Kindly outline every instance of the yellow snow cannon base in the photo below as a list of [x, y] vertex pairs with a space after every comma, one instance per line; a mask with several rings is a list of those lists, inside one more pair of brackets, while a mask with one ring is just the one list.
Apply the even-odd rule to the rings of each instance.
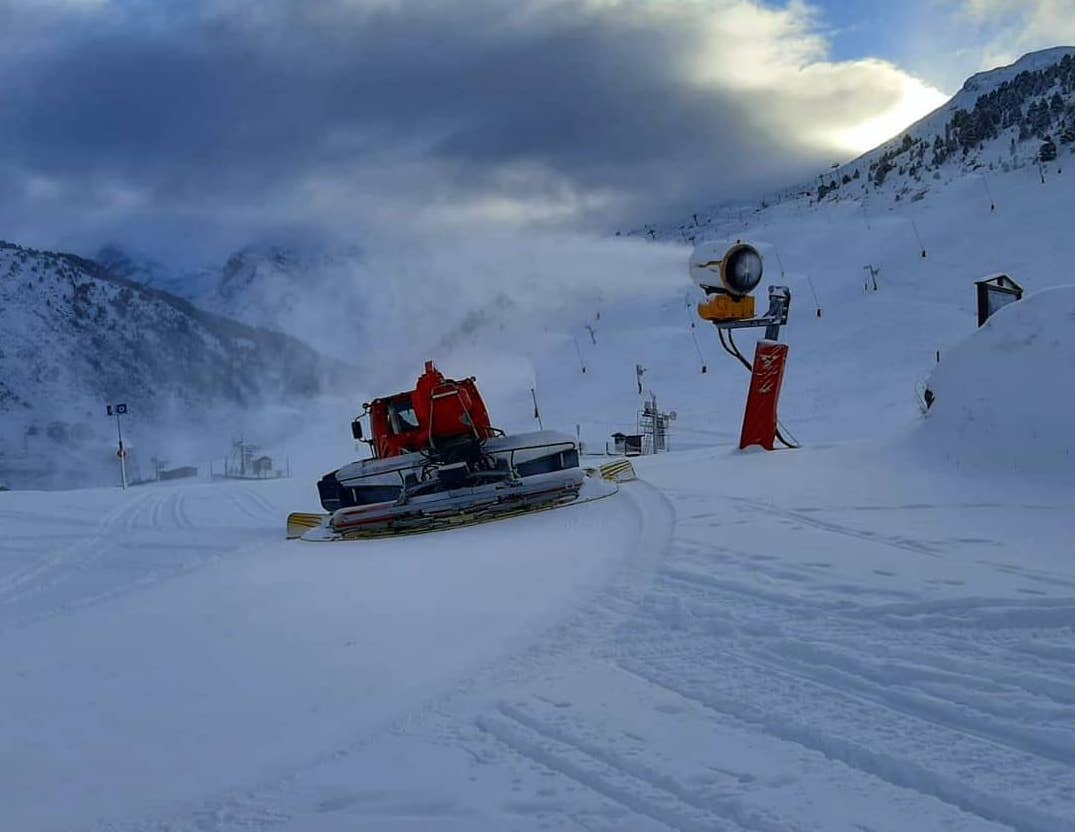
[[755, 299], [751, 296], [736, 298], [726, 294], [716, 294], [697, 306], [698, 313], [701, 319], [717, 322], [749, 319], [755, 316]]
[[527, 507], [512, 511], [503, 511], [486, 518], [480, 511], [472, 512], [463, 511], [440, 517], [423, 526], [410, 529], [383, 529], [342, 533], [334, 529], [330, 523], [332, 515], [325, 513], [313, 513], [293, 512], [287, 517], [287, 539], [301, 539], [314, 542], [371, 539], [418, 534], [468, 526], [575, 505], [617, 494], [619, 484], [638, 479], [633, 466], [628, 460], [622, 459], [603, 464], [597, 468], [588, 468], [584, 471], [594, 484], [605, 481], [610, 486], [593, 489], [590, 496], [580, 496], [564, 502], [555, 502], [535, 507]]

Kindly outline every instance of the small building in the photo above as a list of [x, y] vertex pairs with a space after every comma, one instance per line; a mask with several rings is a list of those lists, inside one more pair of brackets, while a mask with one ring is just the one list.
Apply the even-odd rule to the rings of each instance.
[[1005, 305], [1020, 300], [1023, 295], [1023, 288], [1006, 274], [997, 274], [974, 282], [977, 294], [978, 326], [982, 326], [990, 316]]
[[273, 465], [271, 457], [267, 456], [259, 456], [253, 462], [253, 472], [255, 477], [262, 478], [273, 476]]
[[159, 480], [171, 480], [195, 477], [199, 474], [196, 466], [183, 466], [171, 469], [163, 469], [159, 471]]
[[635, 456], [642, 455], [643, 451], [643, 434], [637, 434], [629, 435], [621, 432], [611, 434], [612, 444], [611, 452], [606, 444], [606, 453], [619, 454], [629, 456]]

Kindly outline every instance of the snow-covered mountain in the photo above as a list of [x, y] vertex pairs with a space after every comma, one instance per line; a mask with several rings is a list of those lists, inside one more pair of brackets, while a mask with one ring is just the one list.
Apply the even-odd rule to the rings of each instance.
[[690, 217], [668, 223], [648, 224], [626, 233], [630, 236], [689, 241], [711, 237], [723, 227], [742, 223], [745, 218], [788, 201], [804, 205], [851, 200], [861, 204], [863, 212], [885, 211], [905, 201], [916, 202], [972, 172], [984, 179], [983, 193], [989, 196], [989, 175], [1028, 168], [1035, 176], [1046, 177], [1062, 172], [1065, 159], [1075, 152], [1075, 47], [1057, 47], [1026, 55], [1012, 65], [976, 74], [966, 81], [960, 91], [945, 104], [888, 141], [848, 163], [834, 166], [811, 180], [768, 195], [758, 202], [716, 205], [694, 212]]
[[[352, 362], [357, 351], [353, 334], [360, 329], [365, 293], [353, 291], [363, 272], [362, 252], [356, 248], [323, 250], [307, 247], [276, 245], [249, 245], [233, 253], [221, 264], [194, 269], [176, 269], [150, 257], [132, 253], [111, 243], [100, 249], [93, 257], [110, 275], [166, 290], [185, 299], [198, 308], [257, 327], [265, 328], [302, 338], [324, 353]], [[340, 301], [326, 313], [318, 303], [318, 320], [313, 320], [306, 314], [311, 298], [333, 296]]]
[[[97, 250], [91, 259], [105, 270], [109, 276], [130, 281], [167, 292], [190, 301], [207, 296], [215, 290], [219, 282], [219, 271], [211, 268], [189, 269], [175, 267], [147, 254], [131, 251], [116, 243], [108, 243]], [[211, 311], [219, 311], [224, 314], [223, 310], [214, 310], [207, 304], [195, 303], [201, 308]]]
[[847, 183], [843, 177], [859, 172], [878, 191], [892, 178], [887, 194], [897, 198], [958, 172], [978, 170], [1007, 170], [1039, 162], [1046, 163], [1056, 161], [1062, 148], [1069, 154], [1075, 147], [1075, 47], [1061, 47], [1026, 55], [1013, 65], [973, 75], [950, 101], [888, 142], [835, 172], [818, 192], [819, 199], [835, 193]]
[[215, 283], [194, 299], [205, 307], [249, 323], [294, 333], [293, 320], [306, 295], [335, 291], [343, 297], [341, 283], [346, 282], [348, 272], [360, 259], [357, 250], [326, 252], [283, 246], [249, 246], [231, 255], [216, 273]]
[[355, 378], [350, 367], [325, 357], [292, 337], [242, 324], [198, 309], [183, 299], [120, 276], [80, 257], [0, 243], [0, 411], [5, 429], [0, 434], [0, 479], [15, 483], [78, 455], [79, 450], [99, 449], [112, 428], [104, 418], [105, 403], [125, 402], [143, 423], [205, 425], [224, 408], [248, 410], [319, 395], [329, 388], [328, 379]]

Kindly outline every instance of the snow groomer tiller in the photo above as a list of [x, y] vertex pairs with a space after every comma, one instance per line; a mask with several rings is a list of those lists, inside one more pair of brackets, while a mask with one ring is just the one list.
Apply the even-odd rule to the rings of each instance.
[[[722, 347], [752, 373], [740, 440], [740, 450], [756, 445], [772, 451], [777, 441], [790, 448], [798, 447], [797, 443], [787, 440], [778, 423], [777, 408], [789, 346], [778, 341], [781, 327], [787, 324], [791, 298], [788, 286], [770, 286], [768, 290], [769, 308], [763, 316], [756, 316], [753, 292], [760, 283], [763, 273], [763, 260], [758, 250], [750, 245], [737, 241], [733, 244], [714, 242], [699, 243], [692, 253], [689, 266], [691, 277], [706, 293], [707, 299], [698, 306], [698, 315], [716, 326]], [[757, 343], [753, 364], [744, 357], [733, 340], [732, 329], [765, 327], [765, 336]]]

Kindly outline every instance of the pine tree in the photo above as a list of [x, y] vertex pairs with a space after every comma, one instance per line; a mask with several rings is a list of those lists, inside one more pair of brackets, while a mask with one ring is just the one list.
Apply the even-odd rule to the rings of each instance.
[[1051, 137], [1046, 136], [1046, 140], [1041, 146], [1039, 152], [1039, 160], [1043, 163], [1053, 161], [1057, 158], [1057, 148]]

